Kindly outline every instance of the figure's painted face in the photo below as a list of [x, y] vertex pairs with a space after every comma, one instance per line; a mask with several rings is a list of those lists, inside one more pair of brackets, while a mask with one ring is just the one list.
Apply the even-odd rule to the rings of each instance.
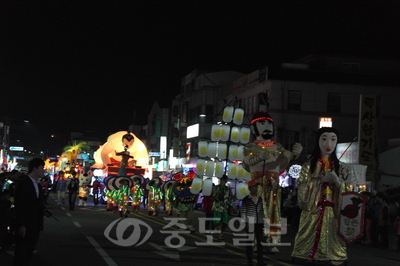
[[273, 124], [271, 121], [267, 120], [256, 121], [255, 127], [256, 127], [258, 131], [260, 136], [262, 136], [263, 139], [270, 139], [272, 138], [274, 134], [273, 130]]
[[192, 194], [190, 191], [191, 186], [192, 182], [187, 182], [189, 183], [176, 183], [176, 184], [173, 191], [176, 196], [178, 201], [184, 203], [194, 203], [196, 195]]
[[322, 155], [326, 157], [327, 157], [335, 150], [337, 143], [337, 136], [335, 133], [331, 132], [326, 132], [321, 135], [319, 139], [319, 145], [321, 152]]

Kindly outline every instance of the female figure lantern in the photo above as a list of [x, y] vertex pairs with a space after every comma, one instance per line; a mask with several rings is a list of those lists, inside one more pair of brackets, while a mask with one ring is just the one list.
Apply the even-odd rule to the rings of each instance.
[[338, 220], [342, 198], [342, 193], [350, 191], [350, 185], [345, 183], [343, 177], [339, 174], [342, 172], [340, 163], [335, 153], [337, 143], [338, 133], [336, 129], [324, 127], [318, 130], [317, 135], [315, 148], [309, 160], [303, 165], [298, 182], [298, 202], [299, 206], [302, 210], [299, 227], [295, 240], [294, 249], [292, 253], [292, 259], [315, 260], [334, 265], [341, 265], [347, 260], [347, 256], [345, 242], [338, 234]]
[[[300, 155], [302, 148], [300, 143], [294, 144], [292, 151], [288, 151], [280, 144], [271, 140], [274, 135], [274, 125], [272, 117], [267, 112], [259, 112], [254, 115], [251, 122], [251, 129], [256, 138], [254, 142], [246, 145], [244, 149], [244, 161], [243, 165], [246, 170], [251, 173], [251, 178], [262, 186], [258, 186], [258, 194], [262, 199], [265, 219], [271, 225], [270, 230], [265, 232], [267, 237], [267, 243], [280, 243], [281, 211], [280, 212], [281, 193], [279, 185], [279, 175], [282, 174], [287, 167], [291, 159]], [[274, 246], [273, 251], [278, 252], [278, 249]]]

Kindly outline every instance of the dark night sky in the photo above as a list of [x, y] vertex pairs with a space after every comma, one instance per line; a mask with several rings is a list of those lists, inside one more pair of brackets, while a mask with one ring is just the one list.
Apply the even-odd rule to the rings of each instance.
[[44, 134], [67, 134], [72, 131], [97, 131], [104, 142], [107, 134], [126, 129], [133, 122], [136, 109], [136, 124], [145, 124], [150, 108], [155, 100], [163, 107], [169, 107], [171, 101], [180, 91], [181, 79], [196, 68], [213, 71], [232, 70], [249, 73], [260, 67], [277, 62], [289, 62], [314, 53], [400, 60], [400, 5], [394, 1], [281, 1], [277, 4], [266, 3], [271, 1], [132, 1], [85, 1], [79, 4], [72, 4], [68, 1], [58, 1], [17, 4], [13, 1], [3, 1], [1, 5], [0, 77], [1, 95], [0, 115], [28, 120]]

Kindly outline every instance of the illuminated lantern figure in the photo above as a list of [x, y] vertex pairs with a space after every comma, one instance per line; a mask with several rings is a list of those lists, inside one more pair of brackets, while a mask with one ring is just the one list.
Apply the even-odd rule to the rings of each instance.
[[194, 233], [195, 229], [193, 226], [193, 206], [197, 199], [199, 195], [195, 195], [190, 192], [193, 179], [197, 175], [192, 171], [190, 169], [185, 177], [182, 173], [178, 173], [172, 176], [176, 182], [174, 185], [173, 191], [176, 196], [177, 205], [177, 209], [179, 213], [180, 218], [187, 218], [184, 222], [186, 228], [180, 228], [180, 230], [189, 230]]
[[[264, 111], [254, 114], [251, 123], [251, 129], [256, 138], [254, 142], [246, 145], [243, 152], [244, 154], [243, 166], [245, 170], [251, 173], [251, 179], [260, 184], [258, 187], [258, 194], [261, 198], [263, 202], [264, 214], [265, 219], [268, 219], [270, 226], [269, 232], [265, 230], [267, 243], [280, 243], [281, 227], [281, 213], [280, 209], [281, 195], [281, 191], [279, 185], [279, 175], [283, 173], [292, 159], [300, 155], [302, 148], [300, 143], [294, 144], [292, 152], [284, 149], [282, 145], [271, 140], [274, 134], [274, 126], [272, 117]], [[272, 251], [277, 252], [279, 251], [275, 246]]]
[[158, 216], [159, 209], [163, 196], [163, 195], [160, 188], [162, 180], [156, 177], [151, 180], [150, 180], [146, 186], [149, 192], [148, 195], [148, 215]]
[[121, 156], [122, 157], [120, 165], [120, 170], [119, 168], [118, 176], [125, 176], [127, 175], [126, 168], [128, 165], [128, 161], [129, 159], [133, 159], [134, 157], [130, 155], [130, 153], [128, 150], [129, 146], [132, 146], [134, 141], [135, 140], [133, 135], [132, 135], [128, 132], [127, 134], [123, 135], [122, 140], [122, 144], [124, 148], [124, 151], [116, 153], [117, 156]]
[[132, 177], [133, 181], [133, 185], [131, 189], [132, 204], [132, 212], [134, 213], [138, 213], [140, 208], [141, 199], [144, 193], [143, 192], [142, 185], [143, 181], [144, 181], [142, 176], [138, 175], [136, 175]]
[[89, 186], [85, 183], [84, 183], [80, 186], [78, 196], [79, 197], [79, 201], [78, 206], [87, 206], [87, 197], [89, 193]]
[[[348, 219], [352, 225], [352, 229], [359, 225], [359, 221], [353, 225], [349, 218], [353, 216], [345, 209], [339, 210], [343, 201], [343, 193], [351, 191], [351, 185], [346, 183], [343, 174], [342, 165], [336, 155], [336, 147], [338, 139], [338, 133], [336, 129], [329, 127], [322, 127], [317, 131], [315, 148], [309, 160], [303, 164], [298, 183], [298, 205], [302, 211], [298, 231], [295, 238], [292, 256], [293, 260], [311, 261], [315, 264], [324, 263], [324, 265], [347, 265], [347, 261], [346, 242], [340, 237], [339, 230], [339, 217]], [[358, 213], [359, 202], [353, 202], [353, 207]], [[353, 233], [345, 233], [349, 236]], [[347, 217], [343, 216], [345, 213]]]
[[163, 187], [164, 193], [164, 204], [165, 204], [164, 208], [166, 215], [171, 216], [173, 213], [173, 207], [175, 203], [176, 199], [176, 195], [173, 192], [173, 185], [177, 182], [173, 180], [171, 180], [164, 183]]
[[128, 207], [129, 205], [129, 197], [130, 193], [129, 180], [128, 178], [124, 178], [120, 180], [119, 183], [120, 184], [117, 196], [117, 202], [119, 214], [121, 217], [126, 216], [124, 217], [128, 217], [129, 211]]

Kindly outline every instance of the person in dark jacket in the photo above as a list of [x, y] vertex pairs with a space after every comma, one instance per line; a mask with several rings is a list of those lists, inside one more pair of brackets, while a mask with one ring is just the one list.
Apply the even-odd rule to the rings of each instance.
[[40, 232], [43, 230], [43, 219], [44, 215], [51, 216], [51, 212], [44, 207], [44, 197], [42, 188], [38, 183], [40, 178], [44, 178], [44, 168], [45, 162], [39, 158], [34, 158], [29, 162], [28, 169], [29, 174], [18, 181], [15, 190], [15, 221], [17, 233], [16, 238], [16, 243], [13, 266], [25, 265], [29, 265], [36, 245], [38, 241]]
[[[246, 232], [249, 234], [253, 234], [254, 237], [252, 239], [256, 238], [257, 244], [257, 266], [265, 265], [263, 258], [263, 248], [262, 244], [264, 237], [263, 233], [264, 223], [264, 213], [262, 199], [258, 196], [258, 192], [259, 184], [253, 180], [248, 182], [248, 187], [250, 191], [250, 195], [245, 196], [242, 201], [241, 212], [241, 216], [242, 220], [246, 223]], [[246, 245], [246, 254], [248, 261], [248, 265], [253, 265], [253, 241], [250, 241], [251, 245]]]
[[75, 204], [78, 191], [79, 187], [79, 179], [77, 178], [77, 174], [75, 171], [71, 171], [71, 177], [68, 184], [69, 202], [69, 209], [72, 211], [74, 211]]

